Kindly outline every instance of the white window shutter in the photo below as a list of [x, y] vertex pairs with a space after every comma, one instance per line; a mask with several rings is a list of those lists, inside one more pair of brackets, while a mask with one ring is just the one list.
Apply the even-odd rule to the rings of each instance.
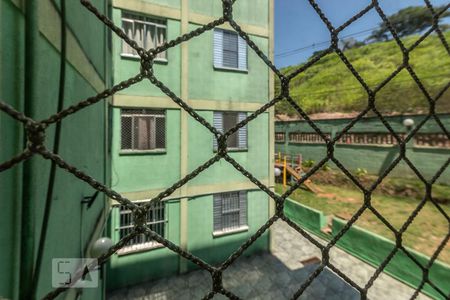
[[[246, 149], [247, 147], [247, 125], [245, 125], [245, 126], [239, 129], [238, 132], [238, 147], [241, 149]], [[247, 118], [247, 114], [244, 112], [240, 112], [238, 115], [238, 122], [240, 122], [246, 119]]]
[[240, 211], [239, 220], [239, 225], [242, 226], [246, 226], [247, 224], [247, 191], [240, 191], [239, 194], [239, 207]]
[[215, 28], [214, 33], [214, 47], [213, 62], [215, 67], [222, 67], [223, 65], [223, 31]]
[[220, 194], [214, 194], [213, 197], [213, 230], [216, 231], [221, 231], [222, 229], [222, 198]]
[[[223, 133], [223, 116], [222, 112], [214, 112], [213, 115], [213, 126], [221, 133]], [[215, 136], [214, 138], [213, 143], [213, 149], [216, 150], [217, 150], [218, 146], [217, 140]]]
[[247, 45], [245, 41], [242, 37], [238, 36], [238, 68], [242, 70], [247, 70]]

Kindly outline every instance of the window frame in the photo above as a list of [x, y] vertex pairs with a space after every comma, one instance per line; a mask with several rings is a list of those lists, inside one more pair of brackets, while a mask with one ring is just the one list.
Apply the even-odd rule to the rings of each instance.
[[[230, 69], [239, 69], [240, 56], [239, 53], [239, 35], [231, 31], [222, 31], [223, 36], [222, 37], [222, 67]], [[232, 53], [233, 55], [233, 61], [235, 58], [235, 66], [229, 65], [227, 65], [227, 63], [225, 59], [225, 52]], [[235, 39], [235, 43], [226, 45], [225, 40], [225, 36], [227, 35], [231, 38]], [[229, 48], [233, 48], [234, 49], [229, 49]], [[228, 47], [231, 46], [233, 47]]]
[[[244, 118], [243, 119], [247, 118], [247, 112], [241, 111], [213, 111], [213, 126], [217, 129], [222, 133], [224, 133], [224, 120], [223, 116], [224, 114], [229, 113], [235, 113], [237, 116], [237, 122], [233, 127], [242, 121], [240, 118]], [[249, 146], [248, 145], [248, 124], [245, 125], [245, 126], [241, 128], [236, 132], [235, 133], [238, 144], [238, 147], [231, 147], [227, 146], [227, 150], [231, 152], [244, 152], [248, 151]], [[221, 119], [222, 123], [218, 129], [216, 126], [215, 119], [214, 115], [219, 113], [222, 114], [222, 115]], [[242, 131], [243, 129], [245, 132], [245, 145], [241, 146], [240, 144], [241, 142], [239, 136], [240, 133], [243, 134], [241, 131]], [[217, 140], [215, 136], [213, 138], [213, 152], [217, 152], [218, 146]]]
[[[119, 155], [136, 154], [165, 154], [167, 150], [167, 110], [165, 109], [141, 108], [129, 107], [120, 107], [120, 128], [119, 151]], [[164, 148], [142, 149], [134, 149], [134, 120], [132, 119], [139, 117], [139, 116], [143, 117], [164, 118]], [[123, 117], [131, 118], [131, 133], [130, 131], [131, 139], [131, 144], [132, 148], [128, 149], [122, 149], [122, 142], [123, 136], [122, 132], [123, 128]], [[125, 113], [125, 117], [123, 111], [125, 110], [141, 110], [151, 112], [155, 112], [160, 113], [160, 115], [140, 113]], [[155, 146], [157, 137], [155, 133]], [[155, 126], [156, 126], [156, 121], [155, 122]]]
[[[133, 243], [125, 246], [119, 249], [116, 253], [121, 256], [124, 255], [148, 251], [164, 247], [162, 244], [156, 241], [149, 239], [146, 235], [143, 234], [135, 237], [136, 238], [144, 238], [145, 242]], [[114, 230], [117, 232], [117, 236], [120, 241], [121, 237], [121, 230], [126, 230], [130, 228], [134, 228], [134, 224], [132, 220], [131, 210], [122, 205], [117, 205], [116, 207], [118, 215], [116, 226]], [[151, 210], [154, 209], [154, 215], [156, 210], [162, 210], [162, 213], [155, 213], [161, 217], [159, 220], [146, 222], [147, 226], [158, 224], [162, 224], [162, 232], [154, 231], [159, 234], [165, 238], [167, 234], [167, 223], [168, 225], [167, 211], [164, 200], [158, 203], [154, 203], [155, 207], [150, 207]], [[130, 215], [129, 219], [129, 223], [126, 225], [122, 225], [121, 222], [122, 220], [121, 215]], [[149, 202], [150, 200], [141, 201], [136, 204], [141, 205]], [[130, 240], [129, 243], [133, 241], [134, 240]], [[127, 233], [123, 234], [126, 235]]]
[[[244, 73], [248, 73], [248, 46], [245, 40], [243, 40], [241, 36], [236, 32], [232, 30], [229, 30], [221, 28], [214, 28], [213, 33], [213, 53], [212, 57], [213, 59], [213, 67], [215, 70], [230, 71]], [[218, 31], [236, 35], [237, 37], [237, 42], [238, 66], [237, 68], [224, 66], [223, 63], [219, 66], [216, 62], [217, 47], [216, 34]], [[239, 47], [240, 43], [243, 43], [245, 46], [245, 58], [241, 58]], [[221, 46], [221, 50], [222, 56], [221, 60], [223, 61], [223, 52], [224, 48], [223, 37], [222, 35]], [[243, 59], [245, 59], [245, 67], [240, 67], [241, 61]]]
[[[238, 233], [250, 230], [249, 229], [248, 222], [248, 190], [242, 190], [240, 191], [233, 191], [213, 194], [213, 228], [212, 233], [213, 237], [218, 237], [226, 235]], [[239, 208], [230, 210], [224, 211], [224, 197], [228, 194], [231, 198], [233, 194], [237, 194]], [[238, 212], [238, 226], [233, 226], [225, 227], [224, 222], [224, 216], [230, 214]], [[217, 206], [219, 200], [220, 202], [220, 219], [221, 228], [216, 228], [217, 222], [216, 218], [218, 214], [217, 211], [219, 209]], [[242, 217], [245, 218], [245, 224], [241, 223]], [[241, 206], [242, 202], [245, 202], [245, 207]], [[244, 217], [241, 214], [245, 214]]]
[[283, 131], [276, 131], [275, 134], [275, 142], [278, 143], [284, 143], [286, 140], [286, 133]]
[[[134, 40], [134, 35], [133, 37], [129, 37], [126, 32], [124, 28], [124, 22], [132, 23], [132, 30], [133, 36], [135, 32], [135, 23], [140, 23], [144, 25], [144, 34], [147, 30], [147, 26], [153, 26], [156, 30], [156, 34], [159, 27], [165, 30], [163, 43], [167, 42], [168, 32], [167, 19], [152, 16], [144, 15], [139, 13], [127, 11], [122, 11], [121, 18], [122, 31], [127, 35], [130, 39]], [[140, 56], [136, 53], [130, 53], [124, 52], [124, 45], [126, 42], [121, 38], [121, 45], [120, 56], [124, 58], [140, 59]], [[164, 54], [164, 57], [155, 57], [154, 61], [162, 63], [168, 63], [168, 52], [167, 50], [159, 54]], [[144, 49], [149, 50], [146, 45], [142, 45]], [[143, 43], [147, 42], [144, 38]], [[158, 23], [159, 20], [163, 23]], [[134, 48], [132, 51], [135, 52]]]

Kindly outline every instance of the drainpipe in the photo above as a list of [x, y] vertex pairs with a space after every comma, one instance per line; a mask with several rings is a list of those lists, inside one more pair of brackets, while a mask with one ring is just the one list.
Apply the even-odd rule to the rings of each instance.
[[[22, 210], [20, 257], [20, 265], [19, 300], [27, 300], [32, 298], [31, 294], [34, 262], [34, 250], [35, 206], [33, 196], [31, 192], [32, 182], [32, 161], [31, 159], [24, 162], [22, 184], [23, 191], [22, 200]], [[35, 58], [39, 35], [38, 22], [38, 1], [34, 0], [25, 0], [25, 51], [24, 100], [24, 111], [27, 116], [31, 117], [35, 117], [36, 83], [35, 83], [37, 68], [37, 63]], [[24, 144], [25, 149], [27, 142], [25, 138]]]

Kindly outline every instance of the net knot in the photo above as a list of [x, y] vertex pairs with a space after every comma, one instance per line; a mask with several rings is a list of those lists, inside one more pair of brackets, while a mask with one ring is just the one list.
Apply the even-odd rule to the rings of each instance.
[[275, 210], [276, 210], [275, 214], [278, 216], [283, 216], [284, 212], [284, 201], [278, 201], [280, 200], [279, 198], [277, 202], [276, 200], [276, 205]]
[[223, 135], [221, 135], [217, 140], [218, 147], [217, 148], [217, 152], [220, 157], [224, 157], [227, 153], [227, 140], [225, 136]]
[[45, 126], [41, 123], [33, 122], [26, 124], [26, 129], [28, 141], [28, 148], [33, 152], [37, 152], [41, 149], [44, 148], [45, 137]]
[[134, 221], [135, 227], [137, 231], [141, 232], [145, 231], [146, 219], [147, 212], [145, 208], [143, 207], [137, 207], [133, 212], [134, 217]]
[[222, 272], [219, 270], [214, 270], [211, 275], [212, 277], [213, 285], [213, 289], [214, 291], [218, 291], [222, 289]]
[[141, 57], [141, 74], [142, 74], [147, 77], [153, 72], [153, 66], [154, 58], [155, 54], [153, 53], [153, 49], [148, 52], [144, 53]]
[[223, 4], [223, 15], [224, 19], [228, 21], [232, 20], [233, 16], [232, 15], [232, 6], [234, 2], [233, 0], [222, 0]]
[[290, 83], [289, 79], [284, 76], [282, 76], [281, 78], [280, 76], [281, 88], [281, 94], [284, 98], [285, 97], [289, 96], [289, 83]]

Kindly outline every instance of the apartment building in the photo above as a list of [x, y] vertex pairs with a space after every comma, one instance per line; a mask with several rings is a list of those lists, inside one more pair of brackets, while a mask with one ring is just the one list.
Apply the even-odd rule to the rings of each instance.
[[[111, 187], [134, 202], [145, 203], [204, 163], [216, 154], [217, 146], [214, 135], [147, 79], [113, 95], [111, 102]], [[158, 55], [153, 66], [155, 77], [222, 133], [232, 127], [270, 100], [272, 93], [271, 77], [268, 67], [228, 24], [210, 30]], [[270, 214], [269, 197], [224, 160], [220, 160], [157, 204], [153, 205], [148, 215], [148, 225], [154, 231], [209, 263], [219, 263], [225, 259], [266, 222]], [[120, 0], [113, 1], [112, 18], [116, 25], [121, 25], [125, 33], [142, 47], [150, 49], [196, 29], [222, 16], [222, 1], [194, 0]], [[143, 235], [135, 238], [110, 259], [107, 275], [108, 290], [157, 278], [182, 273], [196, 267], [170, 250]], [[271, 109], [228, 138], [229, 155], [268, 186], [273, 185], [272, 173], [273, 143], [273, 113]], [[269, 21], [271, 0], [237, 1], [234, 5], [233, 17], [260, 49], [269, 56], [272, 50], [272, 25]], [[141, 60], [136, 52], [118, 37], [112, 35], [113, 83], [115, 84], [139, 74]], [[111, 238], [116, 243], [132, 229], [133, 221], [129, 210], [112, 201], [109, 229]], [[246, 251], [245, 255], [268, 250], [270, 241], [268, 231]]]

